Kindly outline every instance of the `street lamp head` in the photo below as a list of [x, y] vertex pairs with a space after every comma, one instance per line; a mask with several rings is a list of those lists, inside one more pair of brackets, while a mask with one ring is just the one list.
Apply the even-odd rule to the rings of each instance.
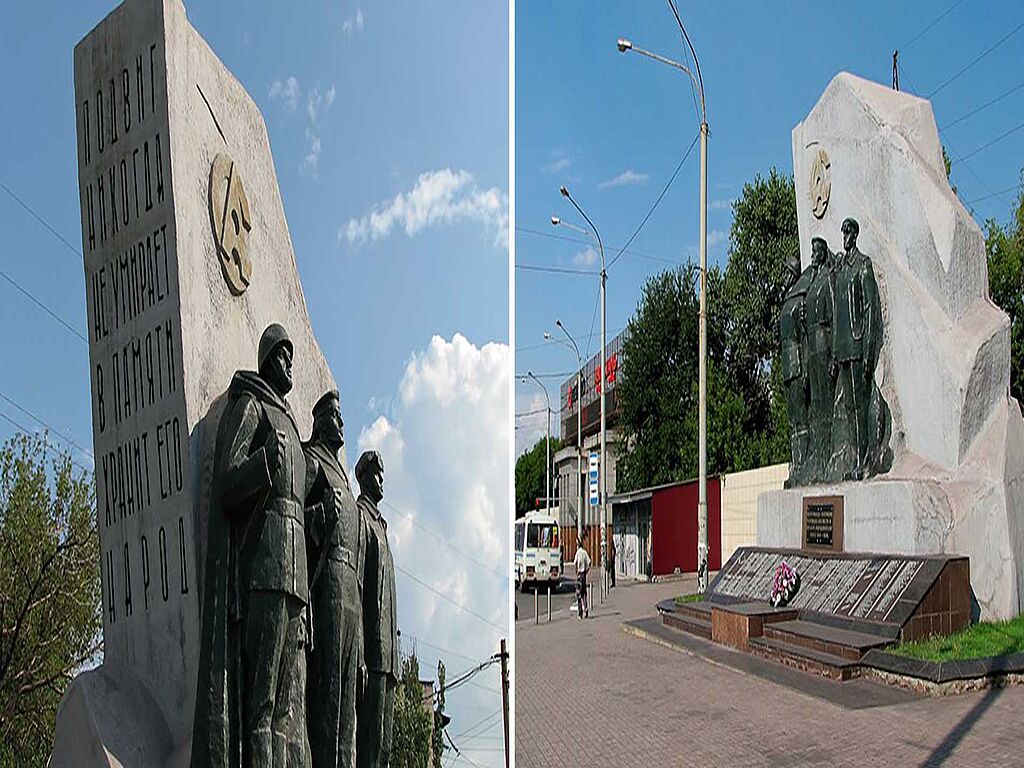
[[552, 225], [553, 226], [557, 226], [559, 225], [561, 221], [559, 217], [555, 216], [551, 216], [550, 220]]
[[561, 322], [560, 319], [556, 319], [556, 326], [560, 327], [564, 327]]
[[617, 42], [617, 47], [620, 52], [624, 53], [632, 49], [632, 42], [626, 39], [620, 38]]
[[545, 331], [543, 335], [543, 338], [546, 340], [550, 340], [551, 336], [551, 334], [550, 333]]
[[569, 196], [569, 192], [566, 186], [562, 185], [560, 188], [560, 192], [562, 196], [568, 198]]

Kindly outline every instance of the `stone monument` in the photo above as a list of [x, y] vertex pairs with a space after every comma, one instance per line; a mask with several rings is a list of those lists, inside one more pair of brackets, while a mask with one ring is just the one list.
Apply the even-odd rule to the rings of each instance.
[[252, 99], [188, 22], [181, 0], [125, 0], [74, 48], [79, 185], [89, 337], [98, 523], [102, 561], [104, 657], [102, 665], [74, 678], [58, 711], [52, 766], [188, 766], [200, 647], [200, 601], [215, 438], [227, 390], [235, 370], [254, 368], [261, 331], [275, 321], [287, 328], [294, 350], [294, 386], [288, 396], [301, 436], [310, 434], [312, 405], [336, 384], [311, 330], [262, 116]]
[[[832, 269], [832, 322], [849, 322], [850, 279], [842, 270], [859, 268], [861, 289], [870, 300], [871, 287], [863, 279], [866, 260], [877, 286], [878, 348], [832, 352], [830, 374], [838, 379], [829, 439], [815, 437], [816, 411], [812, 395], [808, 415], [810, 468], [801, 465], [789, 489], [761, 494], [758, 503], [758, 546], [802, 550], [809, 526], [815, 541], [839, 542], [844, 552], [907, 555], [967, 555], [976, 618], [1005, 619], [1021, 613], [1024, 585], [1024, 423], [1018, 403], [1009, 396], [1010, 329], [1008, 316], [989, 300], [984, 234], [949, 186], [934, 117], [928, 101], [841, 72], [832, 81], [806, 119], [793, 129], [792, 139], [802, 263], [810, 266], [812, 239], [845, 245]], [[829, 445], [832, 470], [813, 460], [816, 442]], [[871, 372], [862, 390], [857, 365]], [[800, 286], [809, 306], [815, 288]], [[857, 448], [836, 459], [836, 449]]]

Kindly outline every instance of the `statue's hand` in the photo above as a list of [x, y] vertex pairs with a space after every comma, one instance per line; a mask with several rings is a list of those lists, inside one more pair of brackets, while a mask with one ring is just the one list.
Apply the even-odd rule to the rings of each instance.
[[273, 430], [268, 435], [263, 447], [265, 452], [268, 467], [271, 477], [275, 476], [280, 466], [283, 452], [283, 434], [277, 430]]

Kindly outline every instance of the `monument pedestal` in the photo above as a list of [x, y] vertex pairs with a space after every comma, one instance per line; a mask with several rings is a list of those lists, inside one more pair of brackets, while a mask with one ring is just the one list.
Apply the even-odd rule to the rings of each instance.
[[883, 478], [861, 482], [763, 492], [758, 499], [757, 522], [758, 546], [794, 549], [802, 549], [803, 509], [806, 497], [837, 496], [843, 499], [842, 541], [844, 551], [920, 555], [949, 553], [947, 542], [953, 527], [953, 514], [948, 500], [940, 485], [933, 481], [911, 480], [889, 480]]

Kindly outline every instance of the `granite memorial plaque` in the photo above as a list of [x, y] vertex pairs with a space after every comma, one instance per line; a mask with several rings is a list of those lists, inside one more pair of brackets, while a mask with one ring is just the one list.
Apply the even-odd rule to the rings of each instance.
[[[742, 547], [735, 552], [708, 589], [710, 599], [767, 601], [771, 593], [773, 576], [782, 560], [801, 575], [801, 588], [787, 607], [856, 619], [901, 623], [938, 576], [949, 557], [922, 557], [891, 555], [823, 554]], [[908, 594], [914, 595], [913, 600], [905, 599]]]
[[821, 497], [804, 497], [803, 502], [802, 529], [802, 548], [809, 550], [839, 552], [843, 551], [843, 496], [823, 496]]

